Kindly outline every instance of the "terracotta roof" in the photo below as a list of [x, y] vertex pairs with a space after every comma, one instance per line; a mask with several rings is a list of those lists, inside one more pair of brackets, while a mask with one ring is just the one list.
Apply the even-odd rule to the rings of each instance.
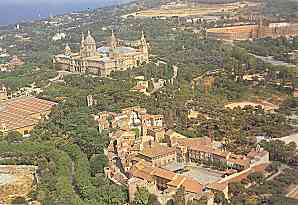
[[210, 189], [217, 190], [218, 191], [222, 191], [227, 188], [228, 184], [227, 182], [221, 182], [223, 183], [214, 182], [216, 183], [209, 184], [207, 187]]
[[154, 168], [149, 165], [145, 164], [147, 163], [143, 161], [141, 161], [134, 165], [130, 171], [132, 175], [132, 176], [148, 181], [152, 181], [153, 179], [152, 174], [154, 170]]
[[186, 191], [188, 192], [195, 193], [202, 193], [203, 189], [203, 185], [201, 184], [197, 181], [192, 178], [188, 177], [185, 177], [185, 179], [182, 185], [183, 186], [184, 186]]
[[32, 97], [19, 97], [21, 98], [17, 98], [1, 102], [0, 105], [0, 106], [13, 111], [19, 112], [23, 112], [24, 114], [28, 114], [30, 115], [38, 113], [45, 111], [49, 111], [53, 106], [57, 104], [57, 103], [49, 101], [36, 98]]
[[178, 175], [176, 175], [174, 179], [168, 183], [167, 184], [176, 188], [183, 186], [187, 192], [196, 193], [202, 193], [203, 189], [203, 185], [201, 184], [197, 181], [190, 177]]
[[133, 90], [137, 90], [138, 91], [146, 89], [146, 87], [142, 85], [135, 85], [137, 86], [133, 87]]
[[187, 192], [196, 193], [202, 193], [203, 187], [204, 186], [197, 181], [190, 177], [178, 175], [173, 172], [161, 168], [155, 167], [151, 167], [144, 162], [140, 161], [142, 162], [138, 162], [132, 169], [131, 172], [132, 176], [148, 181], [152, 181], [153, 180], [153, 176], [169, 180], [168, 185], [173, 187], [178, 188], [181, 186], [183, 186]]
[[256, 165], [251, 168], [254, 172], [265, 172], [266, 167], [271, 163], [265, 163], [263, 164]]
[[170, 185], [168, 186], [178, 187], [182, 185], [186, 178], [186, 177], [178, 175], [174, 178], [175, 179], [166, 184]]
[[249, 166], [250, 162], [251, 161], [247, 158], [243, 156], [234, 155], [232, 154], [228, 159], [227, 161], [233, 163], [233, 164], [237, 164], [245, 167]]
[[172, 141], [172, 143], [176, 143], [180, 146], [185, 146], [190, 147], [194, 146], [211, 145], [212, 141], [211, 138], [203, 137], [199, 137], [201, 138], [174, 138]]
[[158, 144], [156, 144], [150, 147], [147, 147], [144, 149], [143, 150], [140, 154], [151, 158], [155, 158], [157, 157], [164, 156], [168, 155], [173, 154], [177, 151], [175, 150], [177, 149], [169, 147], [165, 146], [162, 146]]
[[230, 182], [239, 182], [244, 179], [245, 179], [251, 174], [257, 172], [264, 172], [266, 167], [270, 164], [266, 163], [265, 163], [263, 164], [258, 165], [251, 167], [251, 168], [244, 171], [239, 175], [235, 174], [235, 177], [232, 177], [233, 175], [232, 176], [231, 174], [231, 178], [224, 182], [232, 183]]
[[200, 145], [194, 144], [196, 145], [192, 145], [191, 148], [191, 149], [196, 151], [208, 153], [219, 156], [225, 158], [229, 155], [228, 154], [227, 152], [220, 151], [222, 150], [212, 148], [211, 146], [206, 145], [202, 145], [198, 144]]
[[39, 119], [33, 117], [32, 115], [45, 112], [50, 111], [52, 107], [56, 105], [58, 103], [53, 102], [32, 97], [19, 97], [21, 98], [17, 98], [9, 100], [4, 101], [0, 103], [0, 124], [5, 125], [6, 129], [9, 130], [14, 130], [20, 128], [36, 125], [39, 121]]
[[176, 175], [175, 173], [161, 168], [154, 167], [154, 169], [152, 173], [152, 175], [162, 178], [166, 179], [171, 181], [174, 180], [174, 179]]
[[153, 179], [151, 175], [144, 171], [140, 170], [134, 170], [132, 173], [132, 174], [134, 177], [142, 179], [148, 181], [152, 181]]
[[268, 151], [263, 150], [257, 151], [254, 149], [253, 149], [248, 153], [247, 157], [251, 158], [262, 157], [266, 155], [267, 153], [268, 155]]

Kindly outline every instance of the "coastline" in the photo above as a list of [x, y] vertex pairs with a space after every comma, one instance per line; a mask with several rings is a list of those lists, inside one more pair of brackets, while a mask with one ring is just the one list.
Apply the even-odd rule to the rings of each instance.
[[29, 23], [31, 22], [49, 18], [51, 16], [56, 16], [63, 15], [67, 14], [71, 12], [82, 12], [90, 10], [94, 10], [112, 6], [128, 3], [134, 0], [106, 0], [96, 1], [90, 0], [92, 1], [86, 3], [56, 4], [49, 4], [49, 5], [38, 3], [19, 4], [15, 3], [0, 3], [0, 27], [4, 27], [24, 23]]

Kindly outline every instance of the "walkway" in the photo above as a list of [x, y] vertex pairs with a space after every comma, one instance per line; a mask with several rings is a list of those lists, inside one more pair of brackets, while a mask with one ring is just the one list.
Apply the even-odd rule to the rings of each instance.
[[297, 185], [285, 196], [291, 198], [298, 199], [298, 185]]
[[271, 176], [266, 179], [266, 181], [268, 181], [272, 180], [276, 177], [283, 172], [284, 169], [288, 168], [286, 165], [282, 164], [278, 171], [279, 172], [277, 172]]

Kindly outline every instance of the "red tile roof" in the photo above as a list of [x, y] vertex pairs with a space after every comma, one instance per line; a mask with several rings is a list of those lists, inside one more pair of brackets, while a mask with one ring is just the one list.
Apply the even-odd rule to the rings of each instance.
[[250, 160], [244, 156], [233, 155], [233, 153], [228, 159], [227, 161], [231, 163], [240, 165], [245, 167], [249, 167], [250, 163]]
[[21, 98], [17, 98], [9, 100], [4, 101], [0, 103], [0, 124], [6, 127], [7, 130], [13, 130], [25, 127], [36, 125], [39, 121], [40, 120], [36, 118], [32, 116], [32, 115], [46, 112], [52, 110], [50, 109], [58, 103], [53, 102], [32, 97], [19, 97]]
[[152, 173], [152, 175], [162, 178], [166, 179], [171, 181], [174, 180], [174, 179], [176, 175], [175, 173], [161, 168], [155, 167], [154, 168], [154, 169]]
[[222, 150], [212, 148], [212, 146], [204, 145], [193, 145], [192, 144], [191, 149], [196, 151], [208, 153], [219, 156], [225, 158], [229, 155], [228, 154], [227, 152], [220, 151]]
[[262, 164], [254, 166], [249, 169], [242, 171], [243, 172], [239, 175], [235, 174], [235, 177], [232, 177], [233, 175], [232, 176], [231, 174], [231, 178], [224, 182], [232, 183], [230, 182], [238, 182], [242, 181], [242, 180], [247, 178], [250, 174], [257, 172], [264, 172], [266, 167], [270, 164], [266, 163], [264, 164]]
[[263, 150], [257, 151], [256, 149], [252, 149], [248, 154], [247, 156], [250, 158], [262, 157], [268, 154], [268, 151]]
[[221, 182], [223, 183], [214, 182], [216, 183], [209, 184], [207, 187], [214, 190], [221, 191], [222, 191], [227, 188], [228, 184], [227, 182]]
[[185, 189], [187, 192], [196, 193], [202, 193], [203, 191], [203, 185], [201, 184], [197, 181], [192, 178], [188, 177], [185, 177], [185, 179], [182, 185]]
[[176, 173], [161, 168], [155, 167], [151, 167], [144, 162], [139, 162], [132, 168], [131, 172], [132, 176], [148, 181], [153, 181], [153, 177], [157, 177], [165, 179], [169, 181], [167, 184], [172, 187], [177, 188], [183, 186], [187, 192], [196, 193], [202, 193], [203, 189], [203, 185], [194, 179], [190, 177], [174, 174]]
[[162, 146], [158, 144], [156, 144], [149, 147], [144, 148], [140, 154], [148, 157], [153, 158], [164, 156], [171, 155], [176, 153], [176, 149], [174, 148], [169, 147], [165, 146]]

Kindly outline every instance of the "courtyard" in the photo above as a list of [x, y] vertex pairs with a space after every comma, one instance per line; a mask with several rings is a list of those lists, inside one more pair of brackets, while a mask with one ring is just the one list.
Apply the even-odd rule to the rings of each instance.
[[192, 166], [186, 166], [183, 172], [181, 172], [182, 175], [191, 177], [195, 178], [198, 182], [204, 185], [205, 185], [219, 181], [221, 178], [222, 180], [223, 173], [213, 170], [202, 167]]
[[177, 163], [175, 162], [162, 167], [163, 168], [167, 170], [172, 171], [181, 175], [191, 177], [195, 179], [200, 183], [204, 185], [205, 185], [216, 182], [222, 179], [225, 172], [223, 172], [206, 168], [202, 166], [190, 165], [186, 165], [182, 163]]

